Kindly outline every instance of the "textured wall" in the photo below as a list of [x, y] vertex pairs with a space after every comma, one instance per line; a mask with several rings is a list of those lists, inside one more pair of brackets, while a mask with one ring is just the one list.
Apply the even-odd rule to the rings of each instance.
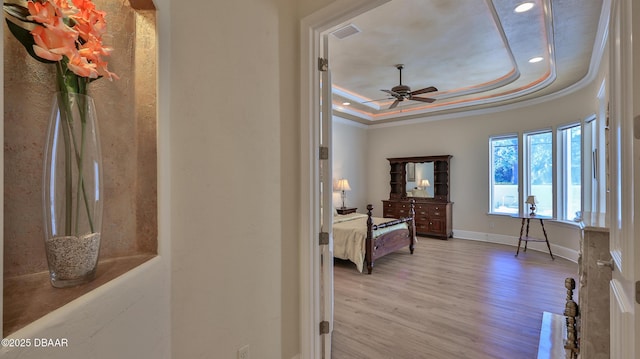
[[[104, 41], [116, 49], [109, 60], [109, 67], [122, 79], [111, 82], [103, 78], [90, 84], [89, 93], [95, 99], [99, 124], [103, 157], [105, 193], [101, 259], [144, 253], [156, 253], [157, 243], [156, 79], [155, 16], [153, 12], [136, 11], [125, 1], [112, 1], [96, 0], [97, 7], [107, 12], [109, 34]], [[4, 206], [4, 276], [9, 277], [47, 270], [43, 242], [41, 192], [43, 150], [55, 81], [54, 66], [40, 63], [28, 56], [22, 46], [9, 32], [4, 31], [4, 142], [5, 169]]]

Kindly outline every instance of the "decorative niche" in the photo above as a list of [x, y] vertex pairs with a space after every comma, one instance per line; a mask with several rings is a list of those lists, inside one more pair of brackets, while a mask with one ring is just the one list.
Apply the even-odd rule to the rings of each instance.
[[42, 168], [44, 142], [52, 99], [55, 89], [55, 66], [40, 63], [31, 58], [21, 45], [5, 27], [4, 38], [4, 248], [3, 338], [56, 309], [136, 267], [157, 255], [157, 46], [156, 13], [152, 0], [93, 0], [97, 7], [107, 13], [108, 32], [104, 41], [115, 49], [108, 59], [110, 70], [118, 74], [121, 80], [100, 79], [89, 85], [89, 94], [95, 99], [102, 147], [105, 199], [101, 249], [96, 279], [89, 284], [67, 289], [55, 289], [49, 283], [47, 262], [44, 250], [42, 196]]

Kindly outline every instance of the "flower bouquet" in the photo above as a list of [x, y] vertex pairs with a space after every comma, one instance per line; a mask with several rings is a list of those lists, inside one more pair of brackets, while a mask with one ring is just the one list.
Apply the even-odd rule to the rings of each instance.
[[31, 0], [24, 2], [3, 3], [7, 24], [10, 31], [32, 57], [40, 62], [55, 64], [57, 93], [54, 97], [44, 154], [43, 194], [45, 245], [49, 267], [51, 282], [54, 287], [68, 287], [91, 281], [95, 276], [100, 245], [103, 195], [102, 186], [102, 167], [98, 129], [93, 99], [87, 95], [87, 85], [98, 78], [105, 77], [110, 80], [119, 78], [108, 70], [107, 63], [104, 59], [113, 50], [103, 45], [102, 38], [106, 30], [105, 13], [98, 10], [90, 0]]

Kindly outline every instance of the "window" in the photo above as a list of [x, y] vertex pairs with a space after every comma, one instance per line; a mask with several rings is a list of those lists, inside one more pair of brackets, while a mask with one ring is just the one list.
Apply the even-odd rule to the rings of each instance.
[[[517, 134], [511, 134], [489, 137], [490, 159], [490, 214], [510, 214], [529, 211], [523, 200], [529, 196], [536, 196], [536, 213], [566, 221], [577, 221], [581, 219], [583, 203], [583, 135], [582, 123], [575, 123], [559, 127], [555, 130], [547, 129], [524, 133], [521, 137]], [[596, 164], [586, 169], [593, 167], [595, 172]], [[520, 182], [518, 175], [523, 176]]]
[[529, 133], [525, 135], [526, 146], [525, 159], [527, 165], [525, 174], [526, 178], [526, 183], [525, 196], [534, 195], [538, 203], [536, 213], [553, 217], [553, 138], [551, 130], [546, 132]]
[[558, 130], [558, 139], [559, 165], [558, 176], [561, 181], [559, 188], [559, 218], [572, 221], [581, 219], [582, 197], [582, 159], [581, 142], [582, 133], [580, 124], [574, 124]]
[[518, 213], [519, 209], [518, 166], [518, 139], [517, 135], [502, 136], [490, 138], [490, 172], [491, 176], [490, 181], [490, 213]]

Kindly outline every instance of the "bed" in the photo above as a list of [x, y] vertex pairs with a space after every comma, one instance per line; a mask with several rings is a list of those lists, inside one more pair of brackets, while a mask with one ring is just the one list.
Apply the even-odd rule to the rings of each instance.
[[333, 232], [334, 246], [334, 257], [349, 260], [354, 263], [359, 271], [363, 272], [365, 262], [368, 274], [371, 274], [376, 260], [390, 253], [408, 246], [411, 254], [413, 254], [415, 243], [415, 205], [413, 199], [410, 204], [410, 217], [395, 219], [372, 217], [372, 211], [373, 207], [370, 203], [367, 207], [367, 214], [354, 213], [334, 216]]

